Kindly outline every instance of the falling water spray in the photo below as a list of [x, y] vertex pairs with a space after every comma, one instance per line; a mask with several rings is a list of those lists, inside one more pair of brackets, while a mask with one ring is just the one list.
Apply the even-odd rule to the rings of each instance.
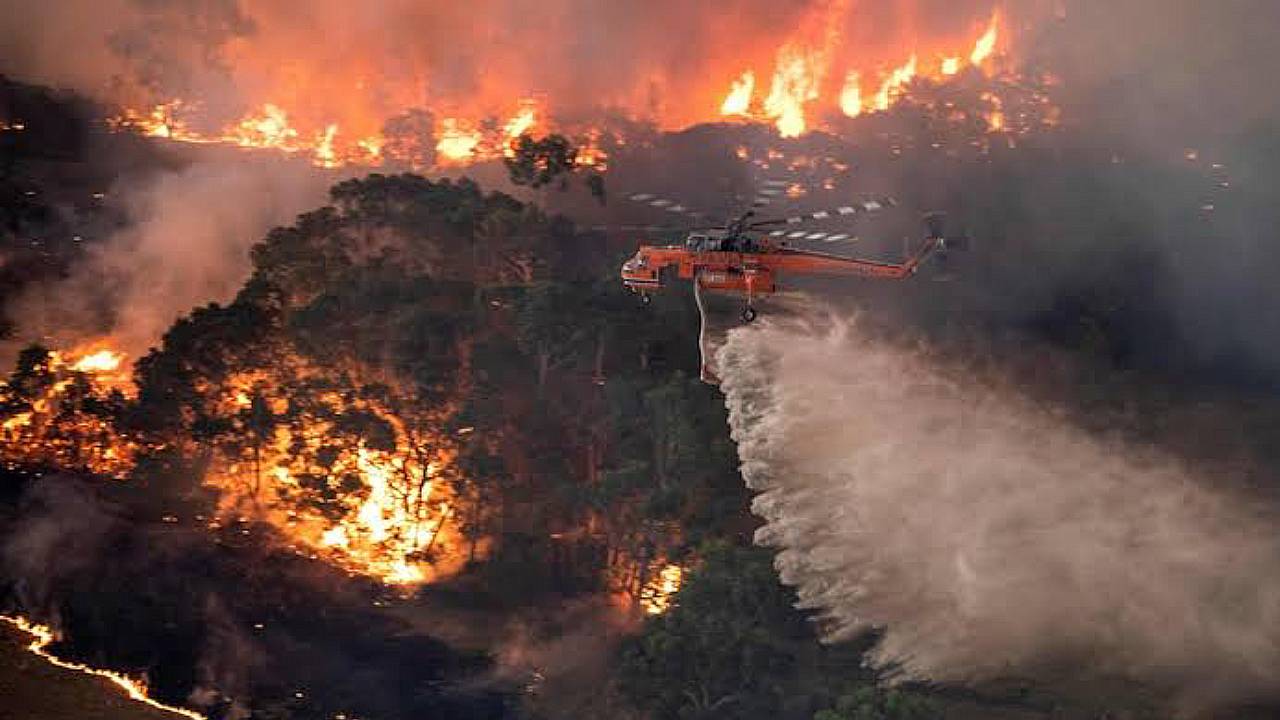
[[796, 587], [802, 606], [816, 610], [829, 641], [876, 629], [883, 633], [872, 660], [914, 679], [973, 682], [1058, 671], [1170, 683], [1186, 702], [1207, 703], [1272, 694], [1280, 672], [1280, 550], [1273, 516], [1225, 492], [1168, 453], [1093, 435], [1073, 426], [1061, 412], [961, 372], [927, 348], [880, 339], [861, 322], [811, 313], [733, 330], [716, 354], [744, 479], [757, 494], [752, 508], [764, 521], [756, 542], [778, 549], [776, 564], [783, 581]]

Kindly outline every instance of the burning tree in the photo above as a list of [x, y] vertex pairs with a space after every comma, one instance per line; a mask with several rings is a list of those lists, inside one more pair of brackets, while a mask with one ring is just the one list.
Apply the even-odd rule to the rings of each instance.
[[0, 453], [9, 465], [24, 464], [45, 465], [116, 477], [121, 476], [131, 465], [136, 446], [117, 427], [126, 407], [126, 399], [119, 387], [111, 387], [122, 358], [109, 352], [75, 352], [65, 355], [35, 344], [20, 352], [14, 370], [0, 388], [0, 434]]
[[135, 365], [136, 397], [95, 388], [94, 379], [42, 349], [28, 352], [8, 386], [6, 429], [39, 434], [23, 447], [15, 434], [5, 449], [72, 469], [85, 458], [120, 460], [113, 472], [133, 477], [160, 505], [199, 500], [184, 513], [217, 526], [261, 526], [304, 555], [326, 558], [353, 573], [411, 587], [470, 567], [492, 569], [504, 589], [521, 582], [529, 593], [613, 590], [652, 612], [663, 611], [681, 580], [689, 535], [681, 526], [710, 495], [736, 486], [730, 453], [708, 435], [724, 423], [700, 410], [716, 403], [688, 377], [671, 383], [653, 377], [653, 340], [687, 348], [681, 324], [638, 315], [615, 283], [598, 281], [597, 267], [610, 260], [594, 238], [505, 195], [484, 193], [473, 183], [377, 175], [333, 187], [332, 205], [301, 216], [293, 226], [273, 229], [253, 251], [254, 273], [232, 303], [199, 308], [172, 325], [160, 345]]

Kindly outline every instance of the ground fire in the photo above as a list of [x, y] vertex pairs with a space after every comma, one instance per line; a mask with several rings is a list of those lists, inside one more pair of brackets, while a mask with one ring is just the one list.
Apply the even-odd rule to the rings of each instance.
[[131, 465], [137, 446], [117, 429], [115, 421], [125, 404], [125, 395], [130, 385], [126, 360], [118, 353], [94, 343], [87, 348], [61, 352], [36, 347], [24, 352], [13, 375], [0, 388], [3, 399], [0, 452], [8, 465], [31, 464], [78, 469], [123, 479]]
[[[580, 718], [873, 720], [1269, 717], [1280, 691], [1280, 630], [1268, 599], [1280, 595], [1274, 386], [1280, 370], [1272, 248], [1280, 125], [1262, 81], [1280, 12], [1207, 8], [1188, 0], [738, 0], [516, 0], [228, 1], [68, 0], [50, 5], [11, 2], [32, 30], [0, 33], [0, 561], [1, 711], [38, 716], [62, 682], [106, 687], [113, 710], [220, 720], [576, 720]], [[676, 279], [679, 259], [698, 292], [652, 292]], [[40, 677], [15, 690], [13, 670]]]
[[58, 640], [57, 633], [50, 627], [33, 622], [22, 617], [0, 615], [0, 621], [7, 623], [22, 632], [33, 637], [26, 649], [57, 667], [105, 679], [121, 690], [132, 700], [168, 713], [194, 720], [206, 720], [206, 715], [188, 709], [164, 704], [149, 697], [146, 682], [119, 672], [91, 667], [85, 664], [63, 660], [47, 649]]
[[239, 432], [220, 445], [206, 482], [222, 492], [221, 518], [264, 517], [305, 548], [321, 553], [350, 569], [394, 585], [417, 585], [453, 571], [464, 557], [455, 515], [459, 482], [452, 462], [457, 451], [441, 429], [449, 411], [412, 403], [388, 381], [372, 381], [355, 366], [326, 372], [297, 358], [287, 358], [267, 372], [236, 375], [215, 391], [216, 414]]
[[[234, 375], [220, 386], [205, 388], [212, 413], [201, 422], [224, 428], [212, 436], [206, 484], [222, 493], [218, 523], [251, 519], [269, 521], [308, 552], [321, 553], [343, 566], [394, 585], [418, 585], [455, 567], [460, 535], [447, 526], [455, 511], [452, 460], [456, 451], [436, 427], [445, 413], [420, 409], [397, 394], [389, 384], [362, 381], [356, 368], [326, 373], [291, 357], [268, 373]], [[37, 348], [26, 353], [4, 388], [3, 449], [6, 463], [63, 467], [126, 479], [142, 447], [125, 429], [126, 396], [134, 394], [123, 356], [108, 349], [55, 352]]]

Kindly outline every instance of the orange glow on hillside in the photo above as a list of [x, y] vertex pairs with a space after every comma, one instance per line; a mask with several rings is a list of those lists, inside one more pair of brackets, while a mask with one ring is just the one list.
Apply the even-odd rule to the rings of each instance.
[[50, 627], [33, 622], [20, 616], [0, 615], [0, 620], [31, 636], [32, 640], [26, 649], [54, 666], [86, 675], [105, 679], [122, 691], [129, 699], [161, 711], [194, 720], [207, 720], [203, 714], [183, 708], [164, 704], [149, 697], [146, 680], [109, 670], [94, 668], [84, 664], [63, 660], [53, 655], [48, 649], [59, 637]]

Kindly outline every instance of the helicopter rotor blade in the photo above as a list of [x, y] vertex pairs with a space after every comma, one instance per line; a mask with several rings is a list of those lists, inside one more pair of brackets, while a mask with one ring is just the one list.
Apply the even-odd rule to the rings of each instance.
[[855, 242], [861, 239], [857, 236], [847, 233], [838, 233], [797, 231], [777, 230], [769, 233], [770, 237], [781, 240], [787, 240], [822, 241], [828, 243], [835, 243], [849, 241]]
[[787, 197], [789, 189], [796, 184], [790, 180], [767, 179], [760, 182], [760, 187], [756, 192], [755, 196], [752, 200], [752, 208], [764, 207], [780, 198]]
[[708, 214], [686, 206], [678, 201], [652, 193], [635, 193], [626, 196], [628, 200], [651, 208], [678, 215], [683, 215], [697, 219], [708, 218]]
[[897, 202], [894, 198], [885, 196], [877, 199], [870, 199], [826, 210], [822, 210], [780, 218], [754, 222], [748, 225], [748, 229], [755, 229], [785, 224], [791, 226], [813, 221], [820, 221], [872, 213], [888, 208], [896, 206]]

